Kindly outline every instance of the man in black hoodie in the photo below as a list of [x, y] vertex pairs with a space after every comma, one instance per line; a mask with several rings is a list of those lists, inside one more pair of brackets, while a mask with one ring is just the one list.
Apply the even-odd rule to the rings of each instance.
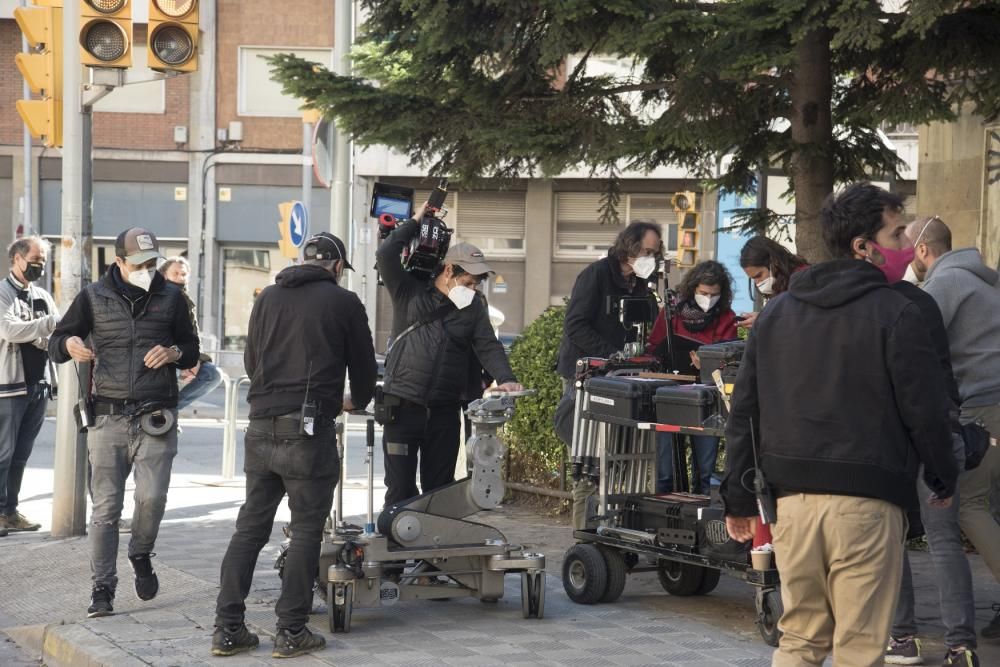
[[[340, 475], [334, 420], [341, 411], [365, 407], [374, 395], [376, 368], [372, 339], [364, 306], [355, 294], [337, 285], [345, 269], [350, 268], [342, 240], [324, 232], [309, 239], [304, 249], [305, 263], [281, 270], [274, 284], [259, 293], [251, 314], [244, 360], [251, 383], [249, 391], [250, 421], [245, 438], [246, 500], [237, 517], [236, 531], [223, 560], [212, 647], [213, 655], [228, 656], [257, 647], [259, 638], [247, 630], [244, 620], [245, 605], [258, 555], [270, 536], [277, 507], [287, 493], [291, 510], [290, 541], [276, 612], [278, 619], [272, 657], [290, 657], [324, 648], [326, 640], [307, 629], [324, 525], [331, 509], [334, 489]], [[349, 369], [351, 397], [344, 397], [345, 373]]]
[[756, 445], [764, 476], [778, 498], [773, 540], [782, 576], [782, 638], [773, 660], [775, 667], [821, 665], [832, 650], [837, 665], [881, 665], [900, 583], [905, 526], [904, 509], [916, 507], [915, 479], [921, 462], [933, 504], [949, 503], [958, 473], [952, 449], [945, 378], [918, 307], [888, 286], [901, 278], [912, 256], [898, 197], [862, 182], [829, 199], [822, 210], [823, 240], [836, 259], [812, 267], [794, 276], [789, 291], [772, 300], [752, 329], [738, 377], [727, 434], [727, 469], [722, 491], [730, 536], [741, 542], [753, 538], [758, 510], [750, 486]]

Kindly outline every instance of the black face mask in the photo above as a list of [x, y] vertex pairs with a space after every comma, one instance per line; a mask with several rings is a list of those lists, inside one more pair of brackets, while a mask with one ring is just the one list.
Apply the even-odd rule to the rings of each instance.
[[45, 265], [42, 263], [35, 263], [29, 262], [26, 267], [22, 272], [25, 281], [30, 283], [39, 280], [44, 274]]

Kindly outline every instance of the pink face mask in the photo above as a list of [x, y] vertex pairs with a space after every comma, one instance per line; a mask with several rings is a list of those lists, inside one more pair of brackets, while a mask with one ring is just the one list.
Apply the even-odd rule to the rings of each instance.
[[912, 246], [901, 250], [888, 249], [880, 246], [872, 241], [867, 242], [882, 254], [886, 261], [881, 265], [876, 265], [885, 275], [889, 283], [894, 283], [902, 280], [906, 272], [907, 268], [913, 260], [915, 255], [915, 250]]

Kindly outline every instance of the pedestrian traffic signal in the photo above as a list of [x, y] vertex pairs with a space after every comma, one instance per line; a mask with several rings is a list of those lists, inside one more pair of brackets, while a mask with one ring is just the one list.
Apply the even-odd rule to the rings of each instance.
[[16, 105], [17, 111], [33, 136], [42, 140], [46, 147], [62, 147], [62, 68], [63, 64], [62, 43], [62, 0], [33, 0], [34, 7], [19, 7], [14, 10], [15, 20], [31, 48], [31, 53], [16, 53], [15, 63], [33, 93], [39, 94], [41, 99], [17, 100]]
[[192, 72], [197, 70], [197, 54], [199, 31], [199, 4], [197, 0], [149, 0], [149, 22], [148, 27], [149, 67], [155, 71]]
[[692, 192], [679, 192], [674, 195], [671, 200], [672, 205], [678, 217], [678, 232], [679, 236], [677, 266], [682, 267], [689, 267], [695, 265], [698, 261], [699, 253], [700, 215], [696, 210], [696, 194]]
[[128, 68], [132, 66], [132, 42], [133, 36], [131, 0], [80, 0], [80, 24], [79, 39], [81, 51], [81, 62], [84, 66], [107, 68]]

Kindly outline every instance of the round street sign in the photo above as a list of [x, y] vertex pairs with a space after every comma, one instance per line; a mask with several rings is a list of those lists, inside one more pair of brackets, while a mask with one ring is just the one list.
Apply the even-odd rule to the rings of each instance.
[[299, 201], [295, 201], [292, 206], [289, 223], [289, 239], [295, 247], [300, 248], [304, 245], [309, 236], [308, 213], [306, 208], [303, 203]]

